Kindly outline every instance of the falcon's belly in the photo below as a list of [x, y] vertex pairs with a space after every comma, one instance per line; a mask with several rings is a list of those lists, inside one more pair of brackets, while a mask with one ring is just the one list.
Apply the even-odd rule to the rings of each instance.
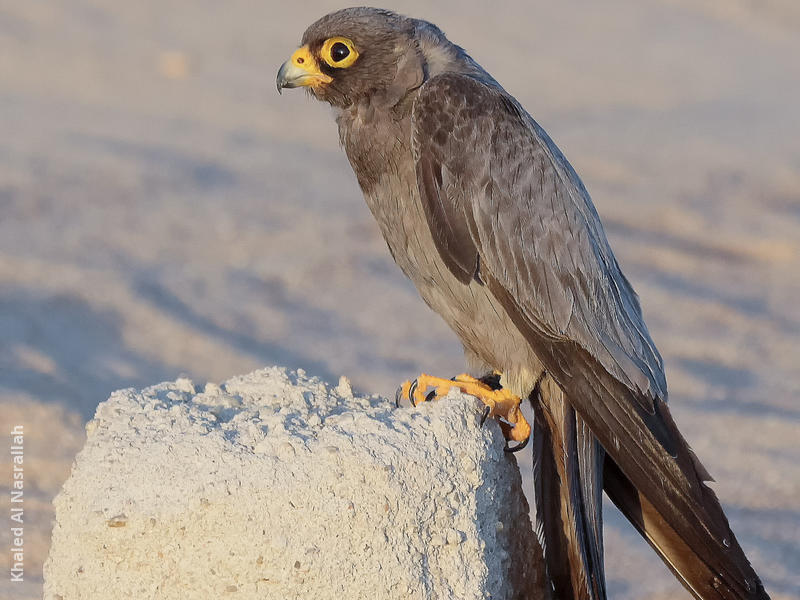
[[[420, 199], [407, 135], [403, 135], [403, 123], [391, 123], [396, 128], [395, 135], [387, 136], [379, 125], [356, 120], [348, 121], [346, 131], [340, 130], [343, 145], [361, 186], [367, 203], [378, 224], [396, 263], [415, 285], [424, 301], [443, 318], [459, 337], [468, 356], [474, 355], [488, 367], [503, 372], [503, 385], [522, 398], [527, 396], [544, 369], [527, 342], [500, 304], [482, 283], [472, 279], [468, 285], [460, 282], [445, 266], [438, 253]], [[383, 140], [381, 147], [366, 148], [357, 142], [364, 139]]]
[[[405, 210], [378, 221], [397, 264], [415, 285], [424, 301], [447, 322], [459, 337], [467, 353], [475, 356], [488, 366], [503, 373], [505, 386], [518, 396], [527, 397], [543, 368], [526, 341], [500, 304], [492, 295], [486, 286], [473, 279], [468, 285], [463, 284], [445, 267], [440, 259], [417, 194], [415, 190], [405, 198]], [[373, 204], [373, 198], [368, 198], [368, 204]]]

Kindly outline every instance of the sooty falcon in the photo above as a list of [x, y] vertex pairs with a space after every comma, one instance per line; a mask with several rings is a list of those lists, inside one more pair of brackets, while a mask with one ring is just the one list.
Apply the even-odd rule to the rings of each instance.
[[678, 430], [670, 414], [662, 359], [645, 325], [636, 294], [618, 265], [584, 185], [552, 140], [516, 100], [460, 47], [450, 42], [434, 24], [378, 9], [356, 8], [334, 12], [313, 23], [303, 35], [301, 46], [279, 70], [277, 88], [306, 87], [314, 97], [334, 107], [341, 144], [396, 263], [416, 286], [424, 301], [445, 320], [461, 340], [472, 372], [450, 380], [423, 375], [401, 387], [403, 395], [417, 402], [457, 387], [480, 398], [501, 424], [507, 439], [524, 444], [531, 429], [519, 410], [520, 398], [529, 398], [534, 406], [533, 436], [537, 525], [556, 598], [605, 599], [601, 505], [603, 490], [641, 533], [690, 592], [697, 598], [768, 598], [763, 587], [734, 536], [714, 492], [704, 482], [711, 479]]

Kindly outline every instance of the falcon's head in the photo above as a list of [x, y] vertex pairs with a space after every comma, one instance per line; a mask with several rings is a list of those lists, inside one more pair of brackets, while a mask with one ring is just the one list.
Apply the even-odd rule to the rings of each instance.
[[366, 98], [394, 105], [446, 64], [449, 70], [464, 71], [471, 61], [460, 48], [450, 43], [437, 27], [425, 21], [408, 18], [387, 10], [360, 7], [344, 9], [324, 16], [309, 27], [303, 35], [301, 46], [280, 68], [277, 78], [278, 92], [284, 88], [305, 87], [317, 98], [340, 108], [345, 108]]

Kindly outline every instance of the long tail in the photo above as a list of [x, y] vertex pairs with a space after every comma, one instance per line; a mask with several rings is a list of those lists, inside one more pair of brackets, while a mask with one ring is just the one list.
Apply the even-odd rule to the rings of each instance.
[[[707, 560], [691, 545], [693, 541], [684, 532], [688, 520], [668, 519], [661, 514], [654, 501], [660, 503], [657, 497], [652, 502], [645, 493], [639, 491], [610, 456], [605, 456], [603, 487], [607, 495], [659, 555], [667, 566], [695, 598], [703, 599], [716, 598], [733, 599], [746, 598], [769, 599], [760, 580], [753, 570], [730, 529], [713, 491], [708, 490], [710, 498], [705, 500], [712, 505], [704, 510], [717, 510], [729, 532], [721, 540], [726, 552], [719, 554], [716, 563]], [[698, 461], [697, 468], [704, 481], [708, 478], [706, 471]], [[744, 582], [744, 589], [732, 587], [730, 581]], [[731, 571], [740, 577], [739, 581], [731, 580]], [[680, 438], [687, 451], [691, 451], [684, 439]], [[717, 567], [722, 562], [727, 573]], [[733, 571], [731, 564], [739, 572]]]
[[768, 600], [769, 596], [733, 534], [715, 493], [704, 483], [711, 478], [678, 430], [664, 400], [631, 389], [609, 373], [590, 351], [571, 340], [555, 338], [545, 332], [518, 307], [515, 301], [503, 287], [488, 279], [491, 291], [509, 310], [509, 314], [571, 406], [592, 432], [618, 469], [609, 468], [609, 493], [694, 597], [703, 600]]
[[[611, 375], [586, 351], [574, 344], [551, 342], [538, 347], [549, 374], [558, 384], [579, 417], [583, 419], [606, 452], [605, 488], [610, 497], [638, 529], [693, 596], [698, 599], [763, 600], [769, 597], [731, 530], [728, 521], [714, 492], [704, 483], [711, 479], [677, 428], [664, 401], [641, 397]], [[651, 402], [652, 412], [641, 408]]]
[[586, 425], [565, 400], [562, 392], [551, 379], [545, 378], [531, 396], [535, 410], [533, 439], [534, 445], [534, 471], [535, 499], [539, 540], [544, 550], [548, 576], [554, 588], [554, 597], [560, 600], [606, 600], [603, 559], [602, 524], [602, 478], [604, 451]]
[[691, 549], [674, 528], [662, 518], [655, 507], [643, 494], [639, 493], [613, 460], [607, 456], [605, 464], [604, 479], [604, 488], [608, 496], [660, 556], [675, 575], [698, 598], [735, 597], [721, 594], [715, 586], [722, 584], [717, 575], [709, 565], [696, 559]]

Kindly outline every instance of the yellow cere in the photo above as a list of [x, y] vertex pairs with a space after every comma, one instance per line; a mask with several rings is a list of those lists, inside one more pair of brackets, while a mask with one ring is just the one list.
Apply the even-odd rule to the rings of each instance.
[[291, 65], [305, 72], [310, 77], [304, 80], [299, 84], [305, 86], [331, 82], [332, 78], [321, 72], [317, 61], [309, 49], [307, 45], [299, 48], [294, 52], [289, 61]]
[[323, 45], [320, 53], [323, 60], [330, 66], [336, 68], [346, 68], [352, 65], [357, 59], [359, 54], [352, 41], [347, 38], [341, 37], [333, 37], [326, 40]]

